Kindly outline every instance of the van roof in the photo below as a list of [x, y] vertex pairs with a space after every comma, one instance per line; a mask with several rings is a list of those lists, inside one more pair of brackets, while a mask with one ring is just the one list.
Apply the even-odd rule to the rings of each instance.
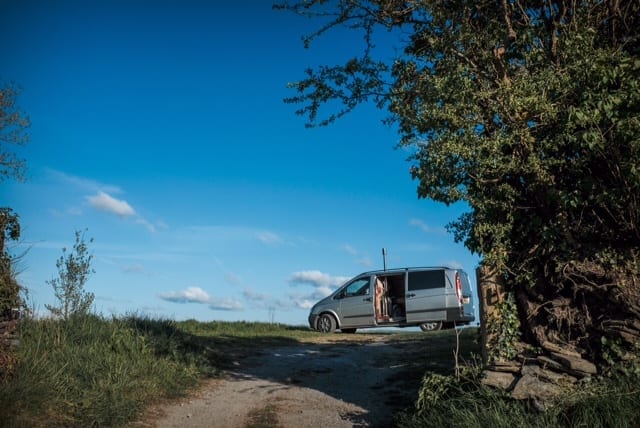
[[399, 273], [408, 271], [413, 270], [441, 270], [439, 269], [448, 270], [453, 270], [464, 271], [461, 269], [457, 269], [446, 266], [427, 266], [423, 267], [413, 267], [397, 268], [376, 270], [372, 271], [364, 272], [358, 275], [367, 275], [365, 274], [371, 275], [378, 274]]

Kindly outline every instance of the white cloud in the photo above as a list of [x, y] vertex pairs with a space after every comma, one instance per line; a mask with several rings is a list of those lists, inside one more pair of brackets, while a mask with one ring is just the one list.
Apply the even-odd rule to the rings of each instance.
[[158, 296], [164, 300], [176, 303], [190, 303], [207, 304], [211, 310], [236, 311], [244, 309], [242, 303], [230, 298], [215, 298], [210, 295], [200, 287], [188, 287], [187, 289], [175, 292], [159, 293]]
[[367, 268], [372, 266], [371, 260], [369, 256], [365, 255], [360, 256], [360, 253], [354, 247], [349, 244], [345, 244], [342, 248], [344, 251], [355, 258], [354, 262]]
[[81, 208], [77, 207], [69, 207], [66, 212], [70, 215], [77, 216], [79, 216], [83, 214], [83, 212]]
[[257, 292], [250, 288], [248, 288], [243, 291], [243, 297], [247, 300], [257, 302], [265, 302], [269, 300], [270, 296], [266, 294], [260, 293]]
[[[143, 217], [137, 214], [135, 210], [129, 203], [124, 200], [117, 199], [103, 191], [98, 191], [96, 195], [86, 197], [87, 200], [92, 207], [98, 210], [123, 217], [128, 217], [135, 216], [135, 223], [144, 226], [150, 233], [157, 233], [157, 226]], [[159, 222], [157, 224], [159, 228], [166, 229], [166, 224]]]
[[353, 256], [357, 256], [358, 252], [352, 246], [348, 244], [346, 244], [343, 246], [343, 250], [347, 252], [349, 254]]
[[211, 298], [208, 293], [199, 287], [188, 287], [187, 289], [180, 291], [175, 292], [159, 293], [159, 296], [161, 299], [177, 303], [211, 303]]
[[311, 285], [314, 289], [308, 293], [301, 293], [289, 296], [295, 307], [303, 309], [308, 309], [315, 303], [331, 294], [337, 287], [341, 285], [349, 279], [349, 277], [339, 276], [334, 276], [315, 270], [303, 271], [295, 272], [290, 276], [289, 281], [292, 285]]
[[220, 299], [219, 301], [213, 302], [209, 304], [209, 308], [213, 310], [234, 311], [238, 311], [244, 309], [242, 304], [236, 300], [230, 299]]
[[138, 217], [136, 220], [136, 223], [145, 226], [150, 232], [155, 233], [156, 233], [157, 229], [156, 228], [153, 224], [142, 217]]
[[246, 288], [242, 293], [244, 298], [253, 310], [274, 310], [278, 309], [283, 310], [289, 310], [298, 305], [295, 302], [297, 296], [288, 296], [288, 298], [275, 298], [268, 294], [258, 292], [250, 288]]
[[[127, 201], [113, 197], [112, 195], [123, 193], [122, 188], [111, 185], [106, 185], [97, 181], [72, 175], [48, 168], [47, 172], [52, 179], [72, 186], [87, 192], [95, 192], [94, 195], [85, 197], [90, 206], [98, 210], [123, 217], [130, 217], [136, 215], [135, 220], [137, 224], [141, 224], [151, 232], [155, 233], [159, 229], [166, 229], [169, 227], [164, 223], [159, 221], [154, 224], [137, 214], [135, 210]], [[77, 207], [70, 207], [65, 214], [77, 216], [83, 214], [82, 208]], [[58, 211], [53, 211], [53, 215], [63, 215]]]
[[410, 220], [409, 224], [412, 226], [416, 227], [421, 230], [425, 233], [430, 233], [431, 229], [426, 223], [419, 219], [414, 218]]
[[368, 257], [363, 257], [357, 260], [356, 259], [356, 263], [368, 268], [372, 267], [373, 264], [370, 258]]
[[328, 296], [329, 295], [334, 291], [334, 288], [328, 287], [317, 287], [311, 296], [313, 299], [318, 300]]
[[227, 272], [224, 277], [225, 281], [229, 284], [235, 286], [242, 284], [242, 282], [241, 278], [237, 275], [231, 272]]
[[135, 211], [126, 201], [117, 199], [102, 191], [98, 191], [97, 195], [86, 197], [90, 204], [90, 205], [99, 210], [124, 217], [135, 215]]
[[317, 302], [306, 299], [302, 299], [298, 300], [294, 300], [294, 302], [297, 308], [302, 309], [309, 309]]
[[281, 237], [276, 234], [272, 232], [266, 231], [263, 231], [256, 233], [256, 238], [263, 243], [269, 245], [277, 245], [282, 243], [283, 241]]
[[121, 270], [125, 273], [144, 273], [144, 268], [142, 264], [136, 263], [138, 264], [126, 265], [121, 266]]
[[164, 230], [168, 230], [169, 228], [168, 224], [161, 220], [157, 220], [159, 221], [156, 221], [156, 227], [159, 229]]
[[106, 185], [97, 181], [68, 174], [64, 172], [52, 169], [47, 169], [47, 172], [52, 179], [66, 183], [85, 191], [95, 192], [100, 191], [114, 194], [122, 193], [122, 190], [118, 186]]
[[337, 287], [346, 281], [350, 277], [336, 276], [331, 276], [316, 270], [312, 270], [308, 271], [303, 271], [295, 272], [290, 276], [289, 280], [293, 285], [302, 284], [311, 285], [318, 288], [323, 287]]

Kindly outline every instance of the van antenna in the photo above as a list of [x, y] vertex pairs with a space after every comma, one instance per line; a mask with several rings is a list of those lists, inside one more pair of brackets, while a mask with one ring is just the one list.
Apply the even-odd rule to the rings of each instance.
[[386, 248], [383, 247], [382, 249], [383, 263], [383, 270], [385, 271], [387, 270], [386, 265], [386, 257], [387, 253], [386, 252]]

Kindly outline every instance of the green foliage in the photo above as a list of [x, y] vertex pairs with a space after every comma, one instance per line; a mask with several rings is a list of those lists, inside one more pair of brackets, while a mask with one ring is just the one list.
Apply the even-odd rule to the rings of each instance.
[[[508, 291], [517, 291], [526, 341], [553, 330], [554, 341], [578, 344], [596, 357], [601, 333], [595, 320], [640, 318], [638, 290], [640, 247], [640, 94], [640, 1], [589, 0], [580, 2], [519, 0], [498, 2], [450, 2], [359, 0], [338, 3], [313, 0], [278, 6], [319, 20], [319, 29], [304, 40], [306, 44], [335, 27], [344, 26], [364, 33], [366, 45], [358, 56], [342, 65], [322, 66], [307, 71], [304, 79], [291, 85], [297, 95], [286, 100], [303, 105], [297, 113], [307, 115], [312, 124], [327, 124], [364, 102], [371, 101], [390, 112], [389, 122], [397, 125], [403, 147], [411, 150], [411, 176], [418, 181], [418, 196], [449, 204], [464, 202], [470, 209], [449, 225], [456, 239], [505, 276]], [[397, 40], [392, 53], [375, 49], [377, 30]], [[320, 106], [344, 105], [338, 113], [319, 120]], [[536, 310], [557, 298], [567, 300], [552, 309]]]
[[0, 317], [5, 317], [10, 315], [11, 310], [20, 306], [20, 288], [17, 281], [14, 267], [15, 263], [14, 256], [13, 258], [6, 247], [6, 241], [17, 241], [20, 237], [20, 227], [18, 215], [10, 208], [3, 206], [0, 210]]
[[12, 177], [18, 180], [23, 180], [26, 167], [26, 162], [18, 157], [14, 151], [8, 146], [20, 146], [25, 144], [28, 140], [28, 135], [26, 131], [30, 124], [29, 119], [24, 114], [16, 105], [16, 99], [19, 93], [19, 89], [10, 84], [0, 88], [0, 182]]
[[[84, 288], [89, 275], [94, 272], [90, 265], [93, 257], [88, 251], [88, 246], [84, 238], [84, 232], [75, 231], [75, 243], [71, 252], [67, 255], [66, 248], [63, 248], [63, 255], [57, 260], [56, 264], [58, 271], [58, 277], [46, 282], [53, 287], [55, 296], [58, 300], [60, 306], [45, 305], [48, 310], [54, 315], [62, 318], [66, 320], [73, 316], [83, 316], [89, 314], [94, 298], [94, 294], [86, 291]], [[92, 238], [88, 242], [90, 243], [94, 242]]]
[[514, 298], [512, 293], [506, 293], [502, 301], [495, 305], [496, 312], [492, 313], [487, 322], [487, 332], [490, 340], [487, 346], [487, 350], [489, 362], [511, 360], [516, 357], [518, 351], [517, 346], [521, 335], [520, 330], [520, 323]]
[[450, 393], [450, 391], [456, 387], [458, 382], [455, 377], [448, 375], [444, 375], [432, 372], [427, 372], [423, 378], [422, 383], [415, 406], [418, 413], [422, 413], [426, 412], [440, 401], [445, 400]]

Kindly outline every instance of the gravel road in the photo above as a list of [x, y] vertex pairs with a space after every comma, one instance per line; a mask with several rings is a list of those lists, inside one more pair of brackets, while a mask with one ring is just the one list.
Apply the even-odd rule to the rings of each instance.
[[391, 339], [392, 335], [373, 335], [365, 341], [349, 339], [349, 335], [334, 335], [340, 338], [333, 342], [264, 349], [236, 361], [234, 369], [228, 371], [222, 378], [209, 381], [191, 396], [178, 402], [152, 408], [136, 426], [164, 428], [209, 427], [241, 428], [262, 427], [384, 427], [390, 424], [394, 413], [412, 405], [418, 389], [424, 364], [424, 342], [413, 340], [400, 341]]

